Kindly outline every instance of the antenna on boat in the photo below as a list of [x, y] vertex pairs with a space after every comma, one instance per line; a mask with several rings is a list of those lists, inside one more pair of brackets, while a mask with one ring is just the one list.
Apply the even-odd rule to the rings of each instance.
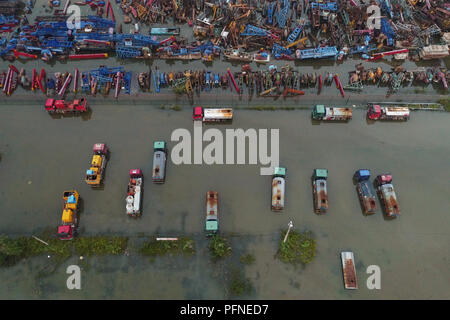
[[293, 223], [291, 220], [288, 224], [288, 229], [284, 238], [283, 242], [285, 243], [286, 241], [291, 228], [293, 227]]

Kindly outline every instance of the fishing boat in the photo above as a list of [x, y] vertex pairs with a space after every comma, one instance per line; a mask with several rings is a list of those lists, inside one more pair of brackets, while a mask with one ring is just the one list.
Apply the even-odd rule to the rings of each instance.
[[227, 50], [224, 52], [224, 56], [229, 60], [232, 61], [247, 62], [251, 62], [253, 59], [252, 55], [247, 53], [245, 53], [235, 49], [231, 49], [233, 50]]
[[353, 252], [341, 252], [341, 256], [343, 273], [344, 283], [345, 289], [358, 289], [356, 273], [354, 258], [354, 256]]
[[141, 169], [132, 169], [129, 173], [130, 176], [127, 189], [126, 206], [126, 214], [132, 217], [137, 217], [141, 215], [142, 188], [143, 186], [143, 175]]

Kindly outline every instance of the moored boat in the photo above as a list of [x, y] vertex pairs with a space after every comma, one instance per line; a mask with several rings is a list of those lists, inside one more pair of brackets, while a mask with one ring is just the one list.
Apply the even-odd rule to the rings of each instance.
[[375, 180], [377, 187], [378, 194], [384, 210], [386, 216], [390, 218], [394, 218], [400, 215], [400, 210], [398, 204], [397, 197], [394, 188], [392, 184], [392, 174], [383, 174], [377, 176]]
[[72, 190], [63, 192], [63, 211], [61, 220], [61, 224], [58, 226], [58, 230], [57, 235], [60, 240], [72, 240], [75, 235], [78, 224], [79, 195], [79, 193], [75, 190]]
[[127, 188], [126, 207], [126, 214], [132, 217], [136, 217], [141, 216], [141, 211], [143, 180], [143, 174], [141, 169], [132, 169], [129, 173], [130, 176]]
[[328, 173], [327, 169], [314, 169], [313, 182], [314, 207], [315, 212], [319, 214], [322, 213], [326, 213], [329, 207], [328, 203], [327, 186], [327, 179]]
[[374, 214], [377, 209], [376, 197], [375, 192], [373, 186], [370, 181], [370, 170], [366, 169], [361, 169], [356, 171], [354, 177], [356, 181], [356, 187], [357, 191], [363, 210], [365, 214]]
[[358, 288], [355, 265], [353, 252], [341, 252], [341, 257], [343, 274], [344, 282], [345, 289], [358, 289]]
[[253, 60], [253, 56], [250, 54], [243, 52], [242, 52], [238, 50], [232, 49], [230, 50], [226, 50], [224, 53], [224, 55], [227, 59], [231, 61], [250, 62]]
[[285, 201], [285, 182], [286, 168], [276, 167], [272, 178], [272, 188], [271, 209], [274, 211], [280, 211], [284, 209]]
[[167, 153], [166, 144], [164, 141], [156, 141], [154, 144], [153, 171], [152, 169], [152, 179], [154, 183], [164, 183], [165, 179], [166, 171]]
[[205, 227], [207, 236], [211, 236], [217, 233], [219, 229], [218, 208], [218, 193], [215, 191], [208, 191], [206, 194], [206, 222]]
[[85, 182], [92, 187], [98, 187], [101, 185], [104, 175], [107, 160], [108, 150], [106, 144], [102, 143], [95, 143], [93, 149], [93, 156], [90, 168], [86, 171], [86, 175]]

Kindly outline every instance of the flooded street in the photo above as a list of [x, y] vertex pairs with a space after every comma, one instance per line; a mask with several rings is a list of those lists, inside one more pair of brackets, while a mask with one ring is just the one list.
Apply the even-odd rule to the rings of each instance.
[[[193, 132], [192, 107], [183, 105], [181, 111], [160, 108], [160, 103], [92, 105], [89, 117], [67, 117], [55, 119], [46, 114], [41, 105], [2, 104], [0, 122], [0, 235], [33, 235], [47, 228], [56, 228], [60, 219], [63, 191], [74, 188], [78, 190], [82, 199], [80, 235], [110, 234], [131, 236], [156, 235], [167, 237], [190, 235], [195, 239], [197, 251], [194, 257], [163, 257], [153, 261], [134, 255], [118, 257], [89, 258], [82, 270], [82, 291], [66, 289], [65, 267], [81, 262], [74, 256], [47, 277], [37, 275], [48, 264], [47, 257], [34, 258], [7, 269], [0, 269], [0, 298], [72, 298], [227, 299], [220, 268], [241, 268], [238, 255], [248, 253], [255, 255], [255, 263], [244, 268], [255, 289], [248, 298], [265, 299], [431, 299], [449, 299], [450, 220], [449, 216], [450, 164], [449, 114], [442, 112], [412, 112], [410, 121], [403, 123], [381, 122], [367, 124], [364, 110], [356, 110], [350, 123], [311, 123], [310, 110], [275, 111], [236, 110], [232, 125], [207, 126], [224, 130], [230, 128], [280, 128], [280, 165], [287, 167], [286, 206], [282, 214], [270, 211], [270, 176], [259, 176], [260, 165], [174, 165], [169, 158], [165, 185], [151, 184], [152, 147], [155, 140], [166, 140], [170, 151], [175, 144], [169, 140], [173, 130], [183, 127]], [[372, 177], [385, 172], [392, 173], [402, 215], [394, 221], [384, 219], [380, 209], [372, 216], [363, 216], [352, 180], [353, 173], [360, 168], [371, 168]], [[281, 229], [286, 228], [290, 219], [298, 230], [311, 230], [317, 238], [317, 257], [305, 268], [294, 268], [274, 259]], [[220, 193], [220, 232], [230, 238], [234, 254], [224, 262], [215, 264], [210, 259], [204, 234], [204, 196], [209, 189]], [[92, 145], [97, 142], [106, 142], [111, 151], [103, 190], [91, 190], [84, 181], [84, 173], [91, 161]], [[145, 177], [142, 219], [129, 219], [125, 213], [125, 196], [129, 169], [142, 168]], [[313, 212], [311, 177], [313, 168], [327, 167], [330, 211], [320, 217]], [[344, 291], [339, 253], [344, 250], [354, 251], [360, 290]], [[381, 290], [368, 290], [366, 269], [370, 264], [381, 267]]]

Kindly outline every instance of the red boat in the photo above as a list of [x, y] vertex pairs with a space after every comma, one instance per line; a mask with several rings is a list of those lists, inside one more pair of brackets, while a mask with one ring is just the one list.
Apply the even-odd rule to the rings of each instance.
[[64, 100], [57, 100], [50, 98], [45, 102], [45, 109], [48, 113], [53, 114], [58, 114], [83, 113], [88, 110], [86, 98], [76, 99], [72, 102], [67, 102]]

